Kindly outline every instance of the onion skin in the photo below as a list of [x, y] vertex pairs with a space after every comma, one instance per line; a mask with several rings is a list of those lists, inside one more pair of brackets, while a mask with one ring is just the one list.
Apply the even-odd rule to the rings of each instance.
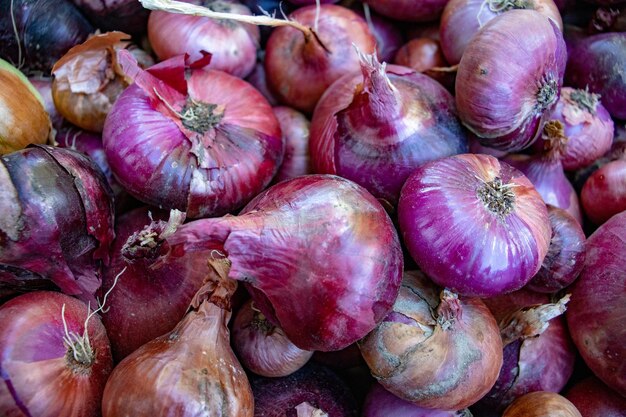
[[579, 382], [568, 390], [565, 397], [575, 405], [583, 417], [622, 417], [626, 416], [626, 398], [619, 395], [610, 389], [595, 377], [589, 377]]
[[548, 211], [552, 232], [552, 236], [547, 254], [540, 269], [527, 285], [528, 289], [543, 293], [554, 293], [570, 285], [578, 276], [584, 266], [586, 254], [585, 235], [579, 222], [565, 211], [549, 204]]
[[626, 306], [623, 301], [626, 276], [626, 211], [614, 216], [595, 231], [587, 241], [587, 251], [584, 269], [578, 279], [571, 288], [572, 296], [566, 315], [571, 336], [585, 362], [598, 378], [621, 395], [626, 397], [626, 363], [623, 359], [626, 355], [626, 329], [622, 324], [626, 316]]
[[549, 392], [542, 392], [540, 391], [527, 394], [519, 398], [510, 405], [504, 412], [503, 417], [582, 417], [580, 413], [572, 403], [564, 397], [558, 394]]
[[419, 72], [424, 72], [434, 67], [446, 67], [447, 63], [442, 53], [439, 42], [435, 40], [427, 38], [417, 38], [411, 40], [400, 48], [394, 58], [394, 64], [411, 68]]
[[440, 28], [440, 36], [443, 55], [452, 66], [459, 63], [467, 46], [477, 32], [489, 21], [500, 15], [513, 9], [534, 10], [551, 19], [563, 31], [563, 25], [560, 13], [554, 1], [548, 0], [521, 1], [508, 3], [495, 1], [473, 0], [451, 0], [446, 3], [441, 19]]
[[253, 85], [267, 100], [270, 105], [274, 106], [278, 106], [278, 100], [274, 96], [267, 85], [266, 76], [263, 62], [259, 61], [255, 66], [253, 70], [246, 79], [246, 81]]
[[383, 387], [395, 395], [420, 407], [447, 410], [458, 410], [469, 406], [486, 394], [496, 381], [502, 362], [502, 343], [496, 321], [483, 302], [476, 298], [459, 298], [445, 290], [439, 295], [439, 289], [429, 281], [426, 276], [418, 272], [406, 272], [400, 292], [392, 311], [378, 327], [359, 342], [359, 348], [373, 375]]
[[382, 15], [399, 21], [420, 22], [427, 22], [437, 20], [440, 16], [446, 3], [446, 0], [421, 0], [417, 1], [413, 0], [368, 0], [367, 3], [377, 12]]
[[626, 32], [614, 32], [595, 35], [584, 38], [575, 43], [570, 52], [565, 77], [567, 84], [577, 88], [588, 88], [593, 93], [599, 94], [602, 98], [602, 104], [613, 117], [622, 120], [626, 119], [626, 80], [622, 71], [626, 66]]
[[40, 291], [22, 295], [0, 306], [0, 371], [3, 376], [0, 385], [0, 414], [4, 416], [21, 417], [35, 416], [40, 417], [72, 416], [81, 417], [98, 417], [105, 383], [113, 367], [109, 343], [105, 329], [98, 317], [91, 317], [87, 325], [87, 332], [93, 353], [90, 364], [82, 364], [74, 360], [63, 340], [65, 335], [62, 320], [62, 308], [65, 304], [65, 318], [68, 331], [82, 336], [84, 332], [84, 323], [89, 310], [86, 304], [66, 295], [54, 292]]
[[488, 22], [473, 38], [467, 47], [459, 64], [455, 86], [457, 107], [460, 119], [467, 128], [478, 136], [483, 145], [511, 152], [526, 148], [536, 140], [558, 98], [558, 93], [562, 84], [567, 55], [562, 33], [554, 22], [537, 12], [530, 10], [512, 10]]
[[10, 153], [24, 148], [30, 144], [43, 144], [48, 141], [52, 128], [50, 118], [44, 106], [44, 100], [37, 90], [21, 72], [4, 60], [0, 59], [0, 106], [2, 117], [0, 117], [0, 155]]
[[273, 181], [275, 183], [285, 180], [312, 173], [309, 152], [310, 122], [303, 114], [295, 110], [285, 106], [278, 106], [273, 108], [274, 113], [280, 125], [286, 146], [283, 161]]
[[598, 225], [602, 224], [614, 215], [626, 210], [626, 160], [620, 159], [608, 163], [602, 166], [589, 177], [582, 188], [581, 195], [582, 202], [585, 213], [594, 224]]
[[[483, 155], [463, 154], [446, 158], [423, 165], [414, 171], [403, 186], [398, 207], [399, 227], [410, 254], [420, 268], [437, 284], [451, 289], [462, 295], [487, 297], [513, 291], [525, 285], [539, 269], [547, 252], [551, 234], [547, 210], [545, 204], [528, 179], [517, 170], [491, 156]], [[510, 196], [506, 198], [494, 198], [503, 205], [492, 211], [479, 194], [481, 189], [489, 194], [487, 184], [495, 185], [497, 177], [502, 184], [498, 189]]]
[[[155, 53], [162, 61], [187, 52], [192, 60], [200, 59], [202, 50], [209, 52], [212, 56], [211, 62], [206, 68], [223, 71], [243, 79], [250, 74], [255, 66], [257, 50], [260, 40], [259, 28], [253, 25], [229, 21], [224, 21], [197, 16], [183, 15], [159, 11], [151, 11], [148, 23], [148, 37]], [[245, 6], [237, 2], [197, 0], [183, 0], [187, 3], [204, 6], [216, 11], [239, 14], [250, 15], [250, 10]]]
[[[365, 53], [373, 53], [377, 42], [364, 19], [351, 10], [340, 6], [327, 4], [320, 7], [319, 19], [316, 33], [330, 53], [326, 52], [316, 39], [306, 39], [303, 33], [292, 27], [279, 27], [273, 31], [266, 46], [265, 67], [269, 87], [280, 102], [305, 113], [311, 113], [325, 90], [335, 81], [346, 73], [359, 70], [359, 58], [352, 45], [353, 44]], [[289, 14], [289, 19], [296, 20], [305, 26], [314, 27], [316, 11], [316, 6], [305, 6]]]

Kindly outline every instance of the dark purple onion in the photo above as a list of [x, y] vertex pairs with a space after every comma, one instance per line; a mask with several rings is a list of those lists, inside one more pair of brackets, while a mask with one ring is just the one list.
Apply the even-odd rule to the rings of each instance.
[[118, 30], [137, 36], [145, 33], [148, 19], [149, 11], [143, 8], [140, 2], [136, 0], [72, 0], [75, 5], [80, 9], [95, 26], [105, 31]]
[[568, 400], [572, 402], [584, 417], [626, 417], [626, 398], [613, 391], [598, 379], [594, 377], [589, 377], [579, 382], [569, 389], [565, 395]]
[[447, 0], [367, 0], [370, 7], [380, 14], [395, 20], [415, 22], [427, 22], [437, 20], [440, 16], [443, 10]]
[[592, 19], [589, 23], [588, 30], [590, 33], [613, 32], [622, 32], [626, 31], [626, 5], [623, 4], [619, 6], [609, 7], [602, 7], [597, 9]]
[[280, 125], [285, 144], [285, 152], [282, 163], [278, 171], [273, 180], [274, 183], [312, 173], [309, 151], [310, 122], [303, 114], [295, 110], [285, 106], [278, 106], [273, 108], [274, 113]]

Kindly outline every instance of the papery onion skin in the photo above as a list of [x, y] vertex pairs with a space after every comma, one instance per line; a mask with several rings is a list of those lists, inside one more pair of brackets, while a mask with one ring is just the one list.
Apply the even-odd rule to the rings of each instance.
[[[412, 257], [421, 269], [437, 284], [452, 289], [462, 295], [491, 296], [516, 290], [525, 285], [539, 269], [547, 252], [551, 234], [547, 210], [545, 204], [528, 179], [517, 170], [491, 156], [483, 155], [464, 154], [446, 158], [423, 165], [414, 171], [403, 186], [398, 207], [399, 225], [403, 239]], [[490, 192], [490, 185], [503, 192], [499, 198]]]
[[52, 128], [50, 118], [44, 106], [43, 98], [26, 77], [17, 69], [4, 60], [0, 59], [0, 106], [2, 114], [0, 118], [0, 155], [16, 151], [24, 148], [30, 144], [43, 144], [48, 141]]
[[457, 117], [453, 98], [440, 84], [428, 77], [405, 67], [381, 65], [373, 56], [362, 57], [361, 73], [347, 74], [330, 86], [319, 101], [312, 118], [310, 145], [311, 159], [315, 172], [340, 175], [363, 186], [376, 197], [387, 201], [392, 205], [397, 204], [402, 185], [415, 168], [430, 161], [452, 155], [467, 152], [467, 139]]
[[554, 22], [538, 12], [530, 10], [512, 10], [489, 21], [473, 38], [467, 47], [459, 64], [455, 86], [457, 107], [460, 119], [466, 127], [479, 137], [483, 145], [507, 151], [521, 150], [532, 144], [537, 138], [558, 98], [558, 94], [562, 84], [567, 55], [562, 33]]
[[621, 395], [626, 397], [626, 363], [623, 359], [626, 355], [626, 329], [623, 325], [626, 315], [626, 305], [623, 300], [626, 278], [626, 211], [614, 216], [595, 231], [588, 239], [585, 265], [582, 273], [571, 288], [572, 297], [566, 315], [571, 336], [585, 362], [598, 378]]
[[575, 405], [583, 417], [624, 417], [626, 414], [626, 399], [610, 389], [595, 377], [589, 377], [577, 383], [568, 390], [565, 397]]
[[601, 95], [603, 105], [613, 118], [626, 120], [626, 80], [622, 71], [626, 66], [626, 32], [614, 32], [589, 36], [575, 43], [570, 52], [565, 77], [567, 84], [579, 88], [588, 88], [593, 93]]
[[383, 387], [395, 395], [420, 407], [445, 410], [458, 410], [469, 406], [486, 394], [496, 381], [502, 362], [502, 342], [496, 321], [483, 302], [476, 298], [460, 298], [446, 290], [441, 291], [421, 272], [406, 272], [400, 292], [392, 311], [378, 327], [359, 342], [359, 348], [373, 375]]
[[249, 301], [240, 308], [235, 317], [232, 330], [232, 343], [244, 367], [258, 375], [268, 377], [283, 377], [291, 374], [305, 365], [312, 356], [314, 352], [302, 350], [293, 345], [280, 328], [273, 325], [259, 312], [254, 310], [252, 301]]
[[615, 160], [602, 166], [589, 177], [582, 188], [581, 195], [582, 203], [585, 213], [594, 224], [599, 225], [603, 223], [616, 214], [626, 210], [626, 160]]
[[555, 393], [538, 391], [524, 395], [513, 402], [504, 412], [503, 417], [582, 417], [580, 413], [572, 403], [564, 397]]
[[553, 20], [562, 32], [563, 26], [561, 16], [555, 2], [551, 0], [517, 1], [510, 2], [493, 0], [451, 0], [446, 3], [441, 19], [440, 28], [440, 34], [442, 50], [446, 60], [452, 65], [459, 63], [467, 46], [475, 34], [489, 21], [496, 17], [513, 9], [534, 10]]
[[[317, 102], [328, 87], [345, 73], [359, 70], [359, 58], [352, 45], [353, 44], [365, 53], [374, 53], [376, 41], [365, 20], [351, 10], [340, 6], [327, 4], [320, 7], [317, 35], [330, 53], [323, 49], [315, 38], [306, 39], [304, 34], [292, 27], [279, 27], [273, 31], [266, 46], [265, 67], [269, 87], [281, 103], [285, 104], [305, 113], [312, 113]], [[309, 27], [314, 27], [317, 6], [305, 6], [290, 14], [289, 18]]]
[[[193, 61], [201, 58], [200, 51], [204, 50], [212, 54], [211, 62], [206, 68], [223, 71], [240, 78], [244, 78], [249, 75], [255, 66], [257, 50], [260, 39], [259, 27], [253, 25], [198, 16], [184, 15], [152, 10], [148, 22], [148, 37], [155, 53], [162, 61], [187, 52]], [[185, 0], [186, 3], [204, 6], [216, 11], [247, 15], [251, 14], [250, 10], [241, 3], [218, 0]]]
[[427, 22], [436, 20], [440, 17], [447, 0], [368, 0], [367, 3], [373, 9], [381, 15], [400, 21], [419, 22]]
[[113, 366], [108, 338], [104, 327], [97, 316], [90, 317], [87, 326], [87, 333], [93, 354], [88, 357], [93, 363], [83, 364], [74, 359], [63, 339], [65, 335], [62, 319], [62, 309], [65, 304], [64, 316], [68, 331], [83, 336], [84, 326], [89, 310], [87, 305], [72, 297], [57, 292], [39, 291], [14, 298], [0, 307], [0, 371], [2, 375], [0, 382], [0, 414], [4, 416], [25, 417], [33, 416], [42, 417], [72, 416], [81, 417], [97, 417], [101, 415], [100, 405], [105, 384]]
[[312, 170], [310, 161], [309, 150], [310, 122], [303, 114], [295, 110], [285, 106], [278, 106], [273, 108], [274, 113], [280, 125], [281, 130], [285, 140], [285, 152], [282, 163], [278, 171], [273, 180], [274, 183], [304, 175], [311, 174]]
[[190, 251], [216, 249], [225, 252], [232, 263], [229, 277], [246, 283], [258, 309], [269, 319], [283, 329], [290, 340], [301, 349], [329, 351], [345, 348], [370, 332], [385, 316], [391, 308], [400, 286], [403, 264], [403, 259], [398, 237], [391, 221], [381, 204], [363, 188], [346, 179], [327, 175], [309, 175], [281, 182], [264, 191], [246, 206], [239, 216], [227, 216], [216, 219], [202, 219], [182, 225], [167, 241], [171, 248], [170, 256], [182, 256]]
[[586, 240], [584, 232], [579, 222], [565, 211], [549, 204], [548, 211], [552, 232], [552, 236], [547, 254], [540, 269], [527, 285], [529, 289], [543, 293], [554, 293], [570, 285], [578, 276], [583, 269], [586, 253]]

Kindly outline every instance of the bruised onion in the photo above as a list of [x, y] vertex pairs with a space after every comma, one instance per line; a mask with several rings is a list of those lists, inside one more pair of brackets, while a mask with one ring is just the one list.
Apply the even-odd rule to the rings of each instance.
[[550, 239], [550, 224], [545, 203], [527, 178], [517, 170], [493, 157], [485, 155], [464, 154], [450, 157], [428, 163], [416, 169], [403, 186], [398, 207], [399, 225], [402, 236], [410, 254], [420, 268], [438, 285], [449, 288], [463, 295], [492, 296], [516, 290], [525, 285], [539, 269], [547, 252]]
[[582, 417], [580, 413], [572, 403], [564, 397], [556, 393], [539, 391], [524, 395], [513, 402], [504, 412], [503, 417]]
[[467, 151], [467, 138], [457, 118], [453, 97], [439, 84], [426, 76], [404, 67], [394, 66], [387, 67], [379, 62], [373, 55], [361, 55], [361, 73], [347, 74], [332, 84], [319, 101], [312, 119], [310, 145], [313, 168], [316, 172], [340, 175], [362, 185], [376, 197], [396, 205], [403, 183], [416, 167], [433, 160]]
[[258, 309], [273, 323], [281, 327], [289, 339], [301, 349], [329, 351], [342, 349], [360, 339], [373, 329], [390, 310], [399, 288], [403, 264], [402, 252], [394, 226], [381, 204], [364, 189], [348, 180], [334, 176], [308, 175], [278, 183], [259, 195], [247, 205], [239, 215], [197, 220], [183, 225], [162, 243], [168, 249], [163, 256], [162, 262], [169, 262], [197, 251], [214, 249], [225, 254], [233, 264], [228, 277], [246, 283]]
[[395, 20], [415, 22], [425, 22], [437, 20], [441, 14], [447, 1], [448, 0], [367, 0], [367, 4], [373, 9], [380, 14]]
[[538, 12], [530, 10], [512, 10], [489, 21], [473, 38], [468, 45], [459, 64], [456, 81], [456, 102], [460, 119], [479, 139], [483, 145], [507, 151], [520, 150], [532, 144], [540, 134], [546, 120], [557, 101], [563, 78], [567, 55], [562, 33], [554, 22]]
[[233, 326], [233, 346], [244, 367], [258, 375], [269, 377], [280, 377], [290, 375], [305, 365], [312, 356], [313, 352], [299, 349], [291, 342], [280, 328], [269, 322], [262, 313], [255, 308], [252, 301], [247, 301], [236, 314]]
[[174, 416], [178, 417], [199, 416], [253, 417], [254, 401], [248, 380], [230, 346], [228, 324], [231, 314], [230, 299], [238, 283], [227, 278], [228, 262], [222, 258], [209, 259], [209, 265], [213, 270], [207, 278], [207, 282], [193, 299], [190, 311], [173, 330], [143, 345], [115, 367], [105, 387], [102, 403], [102, 417], [137, 416]]
[[89, 310], [87, 305], [72, 297], [56, 292], [39, 291], [22, 295], [9, 301], [0, 307], [0, 372], [2, 376], [0, 383], [0, 415], [20, 417], [32, 416], [45, 417], [71, 416], [76, 417], [97, 417], [101, 415], [100, 407], [105, 384], [113, 366], [109, 343], [105, 329], [97, 316]]
[[586, 181], [581, 192], [581, 200], [585, 213], [593, 223], [598, 225], [603, 223], [616, 214], [626, 210], [626, 159], [619, 159], [605, 164], [592, 174]]
[[589, 377], [577, 383], [566, 392], [565, 397], [575, 405], [583, 417], [624, 417], [626, 410], [626, 398], [613, 391], [595, 377]]
[[79, 152], [40, 145], [5, 155], [0, 158], [0, 232], [0, 265], [7, 265], [31, 271], [53, 281], [64, 292], [95, 304], [94, 294], [101, 286], [101, 268], [109, 262], [109, 247], [114, 237], [113, 224], [113, 205], [111, 192], [104, 177], [93, 162]]
[[572, 296], [566, 315], [571, 336], [578, 350], [585, 362], [595, 375], [611, 388], [623, 396], [626, 396], [626, 329], [623, 325], [623, 319], [626, 314], [626, 303], [624, 303], [624, 293], [626, 289], [626, 211], [614, 216], [595, 231], [588, 239], [585, 265], [581, 274], [571, 288]]
[[378, 327], [359, 342], [360, 350], [373, 375], [383, 387], [395, 395], [420, 407], [447, 410], [458, 410], [473, 404], [486, 394], [496, 381], [502, 361], [502, 344], [496, 321], [483, 302], [476, 298], [460, 298], [450, 291], [437, 288], [425, 275], [419, 272], [406, 272], [404, 277], [399, 295], [392, 310]]
[[276, 175], [272, 182], [277, 182], [295, 177], [312, 173], [309, 151], [310, 122], [303, 114], [295, 110], [285, 106], [278, 106], [273, 108], [274, 113], [280, 125], [285, 144], [285, 152], [283, 160]]
[[115, 103], [106, 120], [103, 133], [103, 141], [108, 162], [117, 179], [128, 192], [141, 201], [163, 208], [175, 208], [186, 212], [192, 218], [221, 215], [241, 207], [268, 185], [277, 170], [284, 152], [280, 128], [269, 104], [251, 85], [240, 79], [221, 71], [198, 68], [206, 65], [207, 57], [199, 62], [188, 64], [183, 56], [164, 61], [144, 71], [139, 68], [129, 52], [121, 50], [119, 54], [119, 61], [125, 73], [136, 82], [126, 89]]

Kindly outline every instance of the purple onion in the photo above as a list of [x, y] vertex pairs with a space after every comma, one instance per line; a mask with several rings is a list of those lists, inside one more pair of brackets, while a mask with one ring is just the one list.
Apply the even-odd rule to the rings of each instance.
[[[376, 40], [376, 51], [378, 58], [381, 62], [388, 62], [392, 61], [398, 49], [402, 46], [403, 42], [402, 34], [394, 21], [385, 18], [369, 10], [363, 10], [356, 9], [357, 13], [366, 20], [371, 32], [374, 36]], [[360, 6], [362, 4], [356, 3]]]
[[437, 20], [440, 16], [443, 10], [447, 0], [367, 0], [367, 4], [373, 9], [380, 14], [395, 20], [415, 22], [425, 22]]
[[563, 78], [567, 54], [562, 34], [557, 25], [540, 13], [529, 10], [512, 10], [489, 21], [471, 40], [459, 64], [456, 81], [456, 102], [460, 119], [479, 139], [483, 145], [507, 151], [520, 150], [532, 144], [539, 136], [544, 124], [557, 101]]
[[256, 88], [267, 100], [272, 106], [278, 105], [278, 101], [271, 91], [269, 89], [267, 83], [264, 65], [262, 61], [258, 61], [252, 71], [248, 76], [246, 80]]
[[584, 417], [622, 417], [626, 416], [626, 398], [616, 393], [595, 377], [589, 377], [577, 383], [566, 392], [565, 397], [572, 402]]
[[626, 159], [618, 159], [607, 163], [591, 174], [585, 183], [581, 191], [581, 200], [585, 213], [594, 224], [599, 225], [603, 223], [618, 213], [626, 210]]
[[274, 183], [312, 173], [309, 154], [309, 146], [310, 124], [309, 120], [301, 113], [295, 110], [285, 106], [278, 106], [273, 108], [274, 113], [280, 125], [285, 144], [285, 152], [283, 160], [276, 175], [273, 180]]
[[547, 252], [550, 239], [550, 227], [546, 205], [529, 180], [518, 170], [487, 155], [464, 154], [441, 159], [421, 166], [408, 178], [402, 190], [398, 207], [399, 224], [403, 239], [411, 255], [421, 270], [440, 286], [449, 288], [464, 295], [491, 296], [516, 290], [525, 285], [539, 269]]
[[120, 30], [136, 36], [145, 33], [149, 14], [148, 10], [143, 8], [140, 2], [135, 0], [72, 0], [75, 5], [82, 11], [95, 26], [105, 31]]

